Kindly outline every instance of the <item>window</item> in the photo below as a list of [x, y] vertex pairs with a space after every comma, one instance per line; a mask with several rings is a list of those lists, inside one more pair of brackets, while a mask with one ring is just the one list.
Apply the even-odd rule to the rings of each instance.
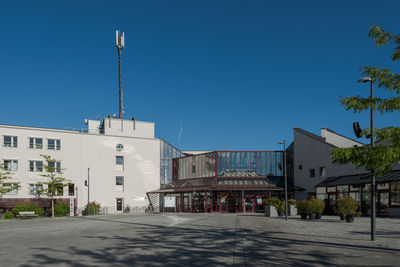
[[4, 160], [4, 169], [7, 171], [18, 171], [18, 161], [16, 160]]
[[68, 195], [70, 196], [74, 196], [75, 194], [75, 189], [74, 184], [69, 184], [68, 187]]
[[14, 136], [4, 136], [4, 147], [16, 147], [14, 148], [18, 147], [18, 137]]
[[125, 147], [121, 144], [117, 144], [116, 146], [116, 150], [118, 151], [122, 151], [124, 148]]
[[50, 161], [48, 164], [48, 172], [53, 172], [55, 171], [59, 173], [61, 172], [61, 162], [59, 161]]
[[41, 161], [29, 161], [29, 171], [34, 172], [42, 172], [43, 170], [43, 162]]
[[43, 185], [41, 184], [29, 184], [29, 195], [40, 195], [43, 190]]
[[315, 168], [311, 169], [309, 169], [309, 173], [311, 178], [314, 177], [315, 177]]
[[194, 165], [192, 165], [192, 173], [195, 173], [196, 171], [196, 166]]
[[61, 140], [57, 139], [48, 139], [48, 149], [51, 150], [60, 150], [61, 146]]
[[124, 177], [120, 176], [117, 176], [116, 179], [116, 185], [124, 185]]
[[325, 177], [326, 175], [326, 167], [319, 167], [319, 173], [320, 177]]
[[57, 191], [57, 195], [59, 196], [63, 196], [64, 194], [64, 188], [63, 184], [58, 184], [56, 185]]
[[342, 186], [337, 186], [338, 199], [340, 199], [348, 196], [349, 194], [349, 189], [348, 185], [340, 185]]
[[122, 171], [124, 168], [124, 157], [122, 156], [116, 156], [116, 170]]
[[43, 140], [42, 138], [38, 138], [30, 137], [29, 140], [29, 148], [34, 149], [42, 149], [43, 145]]
[[6, 191], [5, 195], [18, 195], [18, 184], [5, 183], [4, 185], [3, 183], [3, 187], [4, 191]]
[[400, 181], [396, 181], [398, 182], [392, 182], [391, 185], [391, 206], [400, 206]]

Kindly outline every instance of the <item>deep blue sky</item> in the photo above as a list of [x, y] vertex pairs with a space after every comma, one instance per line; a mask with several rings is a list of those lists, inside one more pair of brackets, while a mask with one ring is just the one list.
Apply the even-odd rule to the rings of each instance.
[[[115, 29], [125, 31], [126, 47], [123, 51], [123, 78], [125, 117], [156, 122], [156, 134], [181, 149], [252, 150], [268, 150], [281, 149], [276, 143], [284, 138], [290, 143], [293, 138], [293, 128], [298, 127], [318, 134], [322, 126], [353, 138], [352, 122], [358, 119], [363, 126], [369, 125], [369, 113], [356, 115], [345, 111], [339, 102], [340, 95], [370, 94], [368, 86], [354, 83], [360, 78], [359, 67], [365, 65], [385, 66], [398, 73], [400, 64], [391, 62], [392, 47], [377, 48], [368, 37], [368, 29], [376, 24], [395, 33], [400, 33], [400, 1], [178, 1], [1, 1], [0, 6], [0, 52], [1, 124], [10, 124], [59, 128], [82, 128], [84, 118], [93, 119], [118, 112], [117, 50], [114, 46]], [[399, 124], [399, 113], [376, 117], [377, 126]]]

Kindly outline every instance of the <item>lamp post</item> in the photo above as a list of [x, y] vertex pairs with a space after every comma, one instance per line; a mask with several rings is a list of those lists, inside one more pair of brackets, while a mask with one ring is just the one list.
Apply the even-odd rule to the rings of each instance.
[[277, 144], [283, 144], [284, 150], [283, 149], [284, 163], [284, 179], [285, 197], [285, 219], [288, 220], [288, 200], [287, 193], [288, 195], [287, 188], [287, 172], [286, 155], [286, 147], [285, 140], [282, 141]]
[[[376, 240], [376, 182], [373, 168], [371, 171], [371, 184], [370, 188], [371, 192], [371, 240], [374, 241]], [[370, 143], [372, 149], [374, 146], [374, 135], [373, 131], [374, 127], [374, 109], [375, 108], [371, 107], [370, 114], [370, 125], [371, 129], [370, 138]], [[357, 81], [359, 83], [365, 83], [370, 82], [370, 97], [372, 100], [373, 96], [373, 81], [371, 77], [365, 77]]]

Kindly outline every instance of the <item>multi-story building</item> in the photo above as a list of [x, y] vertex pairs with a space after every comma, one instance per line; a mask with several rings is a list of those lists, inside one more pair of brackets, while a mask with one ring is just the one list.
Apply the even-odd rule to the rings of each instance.
[[[41, 155], [47, 155], [56, 160], [56, 167], [63, 169], [63, 177], [67, 178], [70, 185], [61, 190], [58, 198], [77, 198], [77, 209], [82, 209], [88, 201], [88, 189], [90, 200], [99, 202], [104, 208], [104, 212], [122, 212], [124, 207], [130, 206], [131, 210], [144, 210], [148, 204], [146, 192], [160, 188], [160, 146], [164, 141], [154, 137], [154, 123], [131, 120], [123, 120], [114, 118], [110, 116], [102, 121], [96, 120], [84, 121], [87, 125], [87, 131], [78, 131], [33, 127], [5, 125], [0, 125], [0, 158], [8, 170], [12, 172], [12, 182], [18, 182], [21, 188], [9, 192], [0, 199], [0, 208], [11, 208], [16, 202], [26, 199], [36, 199], [41, 198], [37, 194], [46, 178], [41, 176], [45, 171], [43, 167], [44, 159]], [[89, 178], [89, 187], [84, 185]], [[168, 173], [163, 175], [168, 179]]]
[[339, 147], [347, 147], [360, 146], [365, 145], [361, 143], [336, 133], [330, 129], [324, 128], [321, 129], [321, 135], [319, 136], [299, 128], [294, 128], [293, 155], [293, 163], [294, 185], [303, 188], [306, 190], [296, 192], [296, 200], [308, 198], [315, 194], [315, 186], [320, 183], [328, 177], [335, 176], [356, 174], [364, 171], [363, 169], [357, 168], [350, 164], [343, 165], [333, 164], [331, 156], [332, 149]]

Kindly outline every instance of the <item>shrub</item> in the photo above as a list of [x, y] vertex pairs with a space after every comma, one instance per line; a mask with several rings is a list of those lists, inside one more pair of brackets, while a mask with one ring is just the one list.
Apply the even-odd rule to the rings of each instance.
[[[100, 203], [94, 201], [89, 203], [89, 215], [93, 215], [98, 214], [101, 207]], [[87, 212], [87, 205], [86, 205], [83, 211], [83, 215], [88, 215]]]
[[33, 211], [38, 215], [43, 215], [44, 211], [44, 209], [38, 206], [38, 204], [32, 201], [27, 202], [19, 203], [18, 203], [14, 209], [11, 211], [15, 214], [13, 215], [17, 215], [22, 211]]
[[296, 205], [298, 210], [298, 213], [301, 214], [307, 214], [311, 213], [311, 211], [310, 202], [306, 200], [301, 200], [299, 201], [298, 201]]
[[14, 213], [8, 210], [7, 210], [4, 215], [4, 219], [14, 219], [15, 218]]
[[264, 205], [273, 206], [274, 206], [277, 211], [282, 211], [285, 209], [282, 210], [282, 201], [280, 199], [276, 198], [269, 198], [264, 201]]
[[340, 214], [344, 216], [349, 215], [358, 215], [357, 210], [359, 205], [358, 201], [357, 201], [350, 196], [345, 198], [339, 199], [336, 202], [336, 211], [340, 216]]
[[317, 214], [322, 214], [325, 208], [325, 202], [323, 200], [312, 197], [312, 198], [308, 200], [310, 204], [311, 210], [311, 212], [313, 212]]
[[294, 199], [288, 199], [288, 205], [296, 205], [296, 200]]
[[64, 202], [56, 202], [55, 206], [54, 207], [54, 215], [58, 217], [63, 216], [67, 216], [69, 213], [69, 205]]

